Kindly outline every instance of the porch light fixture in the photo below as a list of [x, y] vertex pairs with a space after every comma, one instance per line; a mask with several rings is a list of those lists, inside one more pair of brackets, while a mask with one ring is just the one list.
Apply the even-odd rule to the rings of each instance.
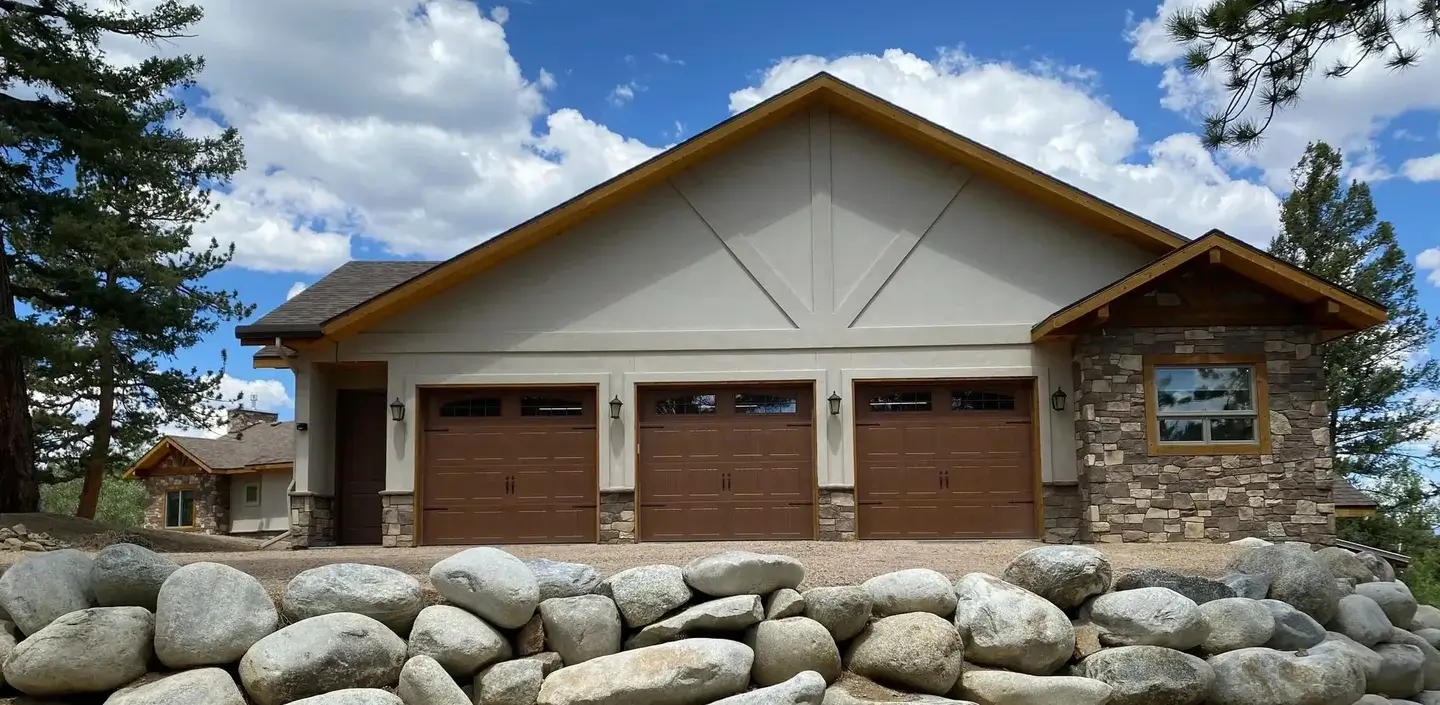
[[1065, 410], [1067, 396], [1062, 387], [1057, 387], [1057, 390], [1052, 394], [1050, 398], [1052, 409], [1057, 412]]
[[610, 417], [612, 420], [616, 420], [620, 419], [623, 402], [617, 395], [609, 401]]
[[827, 398], [829, 410], [830, 415], [839, 415], [841, 412], [841, 403], [842, 399], [837, 392], [831, 392], [833, 393]]
[[404, 404], [398, 396], [389, 405], [390, 412], [392, 420], [396, 422], [400, 422], [404, 420], [406, 408]]

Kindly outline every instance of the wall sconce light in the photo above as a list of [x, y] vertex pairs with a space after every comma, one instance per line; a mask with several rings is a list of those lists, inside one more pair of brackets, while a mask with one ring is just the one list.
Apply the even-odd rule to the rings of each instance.
[[1050, 398], [1052, 409], [1057, 412], [1065, 410], [1067, 396], [1063, 389], [1057, 386], [1057, 390], [1052, 394]]
[[400, 422], [404, 420], [406, 408], [404, 404], [398, 396], [389, 405], [392, 420], [396, 422]]
[[296, 430], [302, 432], [308, 431], [308, 423], [304, 422], [300, 422], [296, 424]]
[[841, 398], [837, 392], [833, 392], [828, 398], [829, 413], [832, 415], [839, 415], [841, 411]]
[[623, 402], [617, 395], [609, 401], [610, 417], [612, 420], [616, 420], [620, 419]]

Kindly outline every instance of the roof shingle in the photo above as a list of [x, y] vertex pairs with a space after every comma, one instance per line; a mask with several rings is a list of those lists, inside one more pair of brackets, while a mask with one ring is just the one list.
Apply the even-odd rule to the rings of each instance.
[[295, 422], [261, 422], [218, 438], [207, 438], [184, 436], [165, 437], [214, 471], [238, 470], [253, 466], [293, 463], [295, 455]]
[[1332, 501], [1338, 507], [1377, 507], [1378, 503], [1369, 495], [1353, 485], [1344, 477], [1337, 477], [1333, 482]]
[[320, 325], [379, 294], [384, 292], [432, 268], [439, 263], [432, 261], [350, 261], [251, 324], [239, 326], [236, 330], [238, 336], [261, 335], [276, 331], [297, 332], [313, 328], [318, 332]]

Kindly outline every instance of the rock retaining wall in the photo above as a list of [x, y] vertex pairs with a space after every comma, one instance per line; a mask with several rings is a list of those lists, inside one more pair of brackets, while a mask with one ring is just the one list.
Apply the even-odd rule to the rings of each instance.
[[68, 549], [27, 557], [0, 576], [0, 667], [7, 688], [50, 702], [119, 705], [471, 705], [863, 705], [906, 702], [1006, 705], [1357, 705], [1440, 702], [1440, 609], [1417, 604], [1403, 583], [1375, 579], [1373, 557], [1303, 544], [1270, 545], [1252, 539], [1222, 581], [1149, 569], [1114, 577], [1105, 555], [1085, 546], [1043, 546], [1019, 553], [999, 576], [970, 572], [957, 580], [925, 567], [878, 575], [859, 585], [806, 587], [806, 568], [795, 558], [736, 551], [704, 556], [685, 565], [639, 566], [604, 577], [587, 565], [518, 558], [493, 547], [467, 549], [435, 563], [425, 579], [444, 600], [427, 606], [420, 579], [390, 568], [358, 564], [323, 565], [295, 576], [276, 605], [258, 580], [226, 565], [201, 562], [180, 567], [164, 556], [124, 543], [93, 556]]

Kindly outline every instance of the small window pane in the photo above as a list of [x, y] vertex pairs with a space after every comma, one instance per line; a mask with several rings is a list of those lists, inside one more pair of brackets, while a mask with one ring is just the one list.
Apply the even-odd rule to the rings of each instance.
[[1013, 410], [1015, 406], [1015, 396], [1007, 394], [969, 390], [952, 390], [951, 407], [953, 411]]
[[712, 394], [703, 394], [699, 395], [691, 395], [679, 396], [658, 400], [655, 406], [655, 414], [660, 415], [683, 415], [712, 414], [716, 413], [716, 396]]
[[180, 525], [187, 527], [194, 525], [193, 508], [194, 510], [193, 494], [190, 490], [180, 492], [181, 499], [180, 506]]
[[1218, 442], [1235, 441], [1256, 441], [1255, 417], [1236, 417], [1234, 418], [1210, 418], [1210, 440]]
[[521, 415], [529, 417], [558, 417], [579, 416], [583, 415], [583, 402], [579, 400], [547, 397], [522, 397]]
[[260, 486], [257, 484], [249, 484], [244, 487], [244, 502], [248, 505], [258, 505], [260, 502]]
[[1202, 419], [1176, 418], [1165, 418], [1159, 420], [1159, 433], [1161, 442], [1203, 442], [1204, 425]]
[[872, 397], [869, 401], [869, 406], [872, 412], [923, 412], [930, 411], [932, 407], [930, 391], [918, 391], [884, 394]]
[[180, 518], [180, 493], [175, 491], [166, 492], [165, 526], [170, 527], [178, 526]]
[[442, 403], [440, 410], [440, 416], [446, 418], [471, 417], [499, 417], [501, 413], [501, 402], [500, 398], [474, 397]]
[[1157, 410], [1161, 413], [1199, 413], [1219, 411], [1253, 411], [1253, 370], [1249, 367], [1230, 367], [1208, 366], [1204, 367], [1161, 367], [1155, 369], [1155, 384], [1157, 392]]
[[736, 393], [734, 400], [736, 414], [792, 414], [797, 412], [798, 405], [797, 397], [785, 395], [755, 394]]

